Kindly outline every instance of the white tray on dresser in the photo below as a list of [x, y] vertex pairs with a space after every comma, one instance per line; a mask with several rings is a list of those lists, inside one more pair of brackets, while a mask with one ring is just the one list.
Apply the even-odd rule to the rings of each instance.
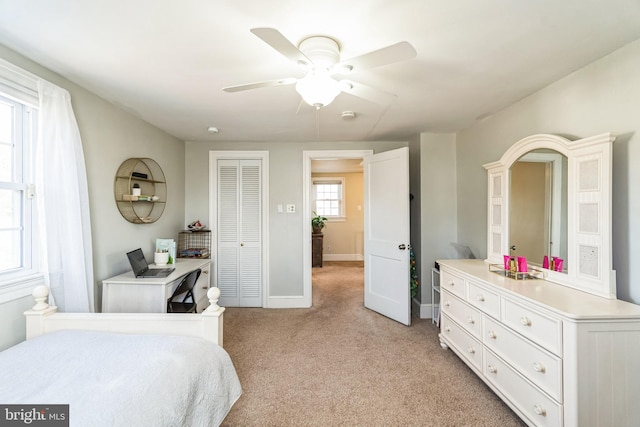
[[618, 300], [600, 297], [542, 280], [515, 280], [490, 272], [487, 264], [480, 260], [439, 260], [441, 272], [441, 301], [442, 313], [440, 341], [442, 347], [451, 349], [477, 374], [530, 426], [640, 426], [640, 306]]

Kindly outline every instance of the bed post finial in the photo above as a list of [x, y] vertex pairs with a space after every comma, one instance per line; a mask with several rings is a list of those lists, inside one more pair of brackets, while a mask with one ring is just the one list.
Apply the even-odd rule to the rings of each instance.
[[221, 308], [218, 304], [219, 299], [220, 295], [220, 291], [219, 288], [215, 287], [211, 287], [207, 292], [207, 296], [209, 300], [210, 304], [210, 306], [206, 309], [209, 310], [213, 311], [217, 311]]
[[47, 298], [49, 294], [49, 288], [43, 285], [38, 285], [40, 286], [35, 287], [33, 291], [32, 290], [32, 295], [37, 303], [32, 307], [32, 310], [37, 311], [42, 311], [48, 308], [50, 306], [47, 302]]

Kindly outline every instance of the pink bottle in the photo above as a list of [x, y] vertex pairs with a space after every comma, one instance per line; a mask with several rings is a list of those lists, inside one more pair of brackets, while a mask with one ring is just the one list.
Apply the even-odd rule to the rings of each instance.
[[528, 267], [527, 262], [525, 257], [519, 256], [517, 258], [518, 271], [521, 272], [528, 272]]
[[556, 257], [554, 257], [554, 263], [555, 271], [562, 272], [563, 270], [563, 259]]
[[543, 262], [542, 267], [546, 269], [549, 269], [549, 259], [547, 255], [545, 255], [543, 259]]

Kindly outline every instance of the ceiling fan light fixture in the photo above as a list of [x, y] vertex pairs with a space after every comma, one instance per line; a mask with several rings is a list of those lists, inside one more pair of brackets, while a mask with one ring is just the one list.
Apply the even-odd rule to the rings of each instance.
[[325, 72], [319, 72], [315, 70], [309, 73], [303, 78], [298, 80], [296, 84], [296, 90], [306, 103], [319, 109], [330, 104], [341, 91], [338, 82], [332, 78]]

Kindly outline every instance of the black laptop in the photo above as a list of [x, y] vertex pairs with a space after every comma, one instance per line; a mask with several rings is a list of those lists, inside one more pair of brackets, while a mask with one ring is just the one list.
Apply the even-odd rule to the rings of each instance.
[[136, 278], [147, 278], [160, 277], [160, 278], [169, 276], [176, 268], [158, 268], [150, 269], [142, 251], [140, 248], [127, 253], [127, 256], [131, 265], [131, 267]]

